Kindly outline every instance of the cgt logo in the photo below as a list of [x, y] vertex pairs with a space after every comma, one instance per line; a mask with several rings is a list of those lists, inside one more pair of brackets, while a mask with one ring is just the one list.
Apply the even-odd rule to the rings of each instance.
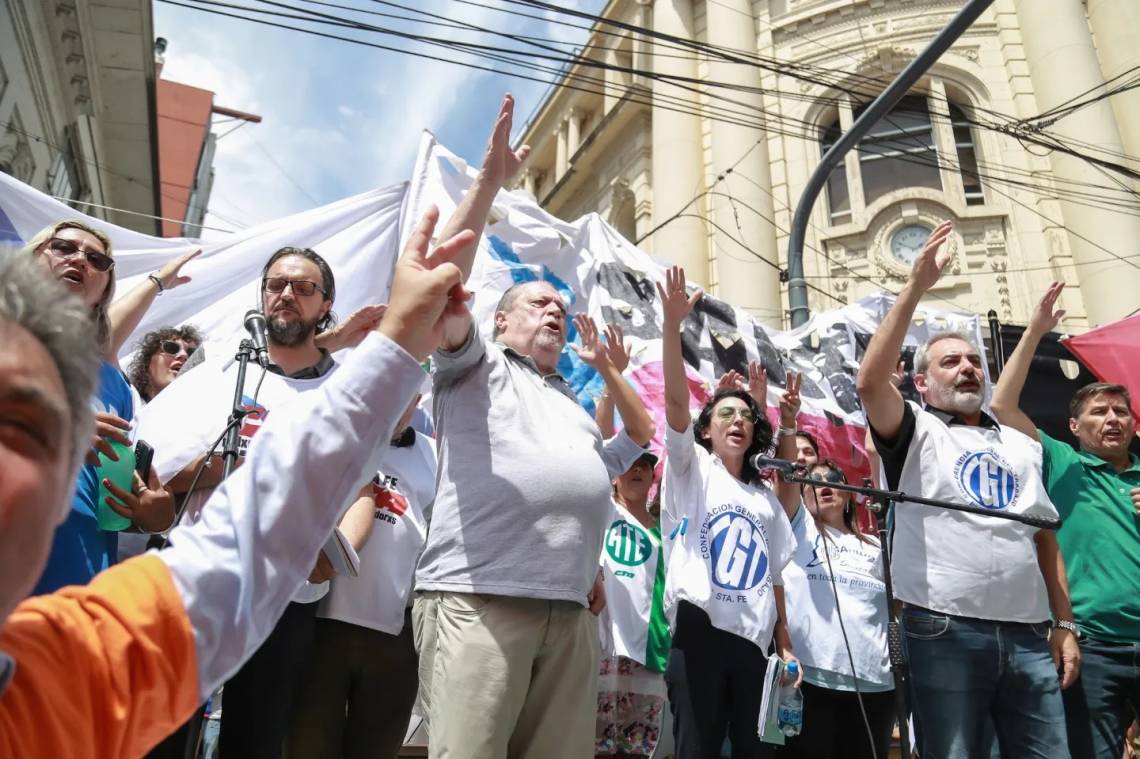
[[607, 553], [613, 561], [625, 566], [638, 566], [648, 561], [652, 551], [652, 545], [648, 536], [641, 528], [624, 520], [617, 520], [611, 525], [606, 534], [604, 545]]
[[372, 483], [372, 497], [374, 506], [377, 511], [387, 511], [396, 516], [403, 516], [408, 508], [407, 498], [397, 491], [398, 479], [393, 476], [377, 476]]
[[765, 551], [766, 543], [763, 532], [753, 521], [743, 514], [728, 511], [713, 517], [706, 525], [705, 531], [709, 542], [709, 559], [712, 570], [712, 582], [722, 588], [738, 591], [754, 588], [765, 577], [768, 561]]
[[962, 455], [956, 463], [955, 472], [959, 488], [969, 501], [983, 508], [995, 510], [1003, 510], [1015, 502], [1020, 492], [1020, 484], [1011, 466], [992, 449], [987, 449], [982, 451], [968, 452]]

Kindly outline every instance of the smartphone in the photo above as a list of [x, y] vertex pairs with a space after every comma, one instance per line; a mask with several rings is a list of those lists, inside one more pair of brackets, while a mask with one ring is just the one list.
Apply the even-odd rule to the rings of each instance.
[[152, 460], [154, 451], [145, 441], [140, 440], [136, 442], [135, 451], [135, 457], [136, 461], [135, 468], [136, 472], [140, 477], [144, 484], [148, 482], [150, 473]]

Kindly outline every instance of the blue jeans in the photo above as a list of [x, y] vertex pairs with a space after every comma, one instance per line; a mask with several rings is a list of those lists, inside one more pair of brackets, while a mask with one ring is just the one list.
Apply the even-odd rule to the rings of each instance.
[[995, 734], [1002, 757], [1060, 759], [1068, 756], [1064, 715], [1058, 674], [1053, 664], [1048, 641], [1050, 622], [1034, 624], [999, 622], [947, 615], [909, 606], [903, 610], [902, 621], [911, 677], [911, 701], [919, 752], [923, 759], [989, 759]]
[[1124, 734], [1132, 718], [1133, 711], [1140, 710], [1140, 645], [1102, 641], [1092, 638], [1082, 638], [1080, 644], [1082, 657], [1080, 678], [1063, 693], [1068, 727], [1070, 753], [1076, 759], [1119, 759], [1122, 755]]

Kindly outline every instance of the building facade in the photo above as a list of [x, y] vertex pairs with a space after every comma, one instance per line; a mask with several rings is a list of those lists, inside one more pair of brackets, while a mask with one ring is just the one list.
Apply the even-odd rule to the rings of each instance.
[[149, 234], [157, 234], [161, 197], [158, 179], [158, 142], [155, 115], [155, 74], [151, 1], [147, 0], [0, 0], [0, 170], [93, 216]]
[[[899, 291], [928, 232], [945, 217], [955, 220], [950, 269], [928, 297], [936, 307], [981, 313], [994, 310], [1003, 321], [1025, 322], [1050, 280], [1070, 282], [1063, 299], [1070, 331], [1122, 318], [1140, 305], [1140, 184], [1107, 164], [1140, 171], [1140, 90], [1131, 88], [1098, 100], [1096, 95], [1136, 80], [1140, 57], [1140, 2], [1121, 0], [997, 0], [834, 171], [812, 212], [803, 258], [812, 311], [831, 309], [875, 291]], [[533, 113], [520, 139], [534, 149], [518, 182], [553, 214], [569, 219], [594, 210], [660, 261], [684, 265], [689, 278], [774, 326], [788, 326], [787, 241], [794, 209], [820, 157], [893, 77], [920, 52], [963, 4], [954, 0], [611, 0], [594, 28], [582, 55], [591, 62], [572, 66]], [[1033, 134], [1078, 154], [1031, 144], [1013, 133], [1027, 125], [1041, 128]]]

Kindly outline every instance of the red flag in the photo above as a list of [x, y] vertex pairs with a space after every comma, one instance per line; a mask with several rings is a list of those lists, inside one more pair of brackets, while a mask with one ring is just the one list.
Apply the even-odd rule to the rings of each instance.
[[1129, 389], [1132, 400], [1132, 412], [1135, 417], [1140, 417], [1140, 313], [1092, 330], [1082, 335], [1064, 339], [1062, 343], [1102, 381], [1122, 385]]

